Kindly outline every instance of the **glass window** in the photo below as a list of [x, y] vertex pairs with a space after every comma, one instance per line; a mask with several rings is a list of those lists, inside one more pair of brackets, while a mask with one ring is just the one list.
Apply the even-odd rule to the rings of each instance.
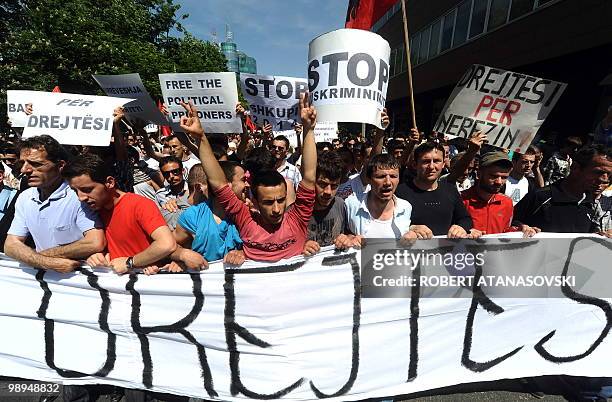
[[442, 37], [440, 49], [440, 53], [450, 48], [452, 43], [452, 39], [454, 23], [454, 18], [455, 10], [445, 16], [444, 19], [442, 31]]
[[428, 60], [429, 46], [429, 42], [431, 29], [431, 25], [424, 30], [423, 31], [421, 35], [421, 42], [419, 56], [419, 63], [423, 63], [427, 61]]
[[411, 48], [411, 61], [413, 65], [419, 64], [418, 63], [418, 58], [420, 41], [420, 33], [419, 31], [411, 40], [411, 44], [410, 42]]
[[484, 31], [488, 2], [490, 0], [474, 0], [472, 15], [469, 37], [471, 38], [476, 36], [480, 34]]
[[402, 46], [396, 49], [395, 72], [396, 75], [400, 74], [404, 71], [403, 66], [404, 57], [405, 51], [403, 45]]
[[389, 74], [392, 78], [395, 74], [395, 63], [396, 53], [396, 49], [392, 49], [390, 54], [389, 65]]
[[467, 39], [468, 28], [471, 9], [471, 0], [463, 3], [458, 6], [457, 11], [457, 16], [455, 24], [455, 30], [453, 42], [453, 47], [457, 46], [465, 42]]
[[431, 31], [431, 35], [429, 49], [429, 54], [430, 58], [437, 56], [439, 52], [439, 44], [442, 22], [441, 18], [432, 25]]
[[487, 31], [489, 31], [499, 27], [503, 25], [507, 22], [508, 13], [510, 4], [510, 0], [491, 0], [491, 6]]
[[510, 15], [510, 20], [513, 20], [530, 12], [534, 9], [535, 0], [513, 0]]
[[552, 1], [553, 0], [539, 0], [538, 3], [538, 7], [539, 7]]

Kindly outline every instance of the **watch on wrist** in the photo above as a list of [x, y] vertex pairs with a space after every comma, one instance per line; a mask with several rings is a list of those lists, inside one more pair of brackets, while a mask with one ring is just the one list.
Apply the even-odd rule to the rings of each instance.
[[127, 258], [126, 262], [126, 266], [128, 270], [132, 270], [134, 268], [133, 259], [135, 257], [131, 256]]

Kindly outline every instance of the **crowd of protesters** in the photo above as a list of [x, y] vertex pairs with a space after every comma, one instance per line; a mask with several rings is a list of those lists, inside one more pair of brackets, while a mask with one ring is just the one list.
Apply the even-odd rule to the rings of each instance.
[[[91, 267], [111, 267], [116, 273], [200, 270], [216, 259], [239, 266], [247, 259], [273, 262], [299, 255], [312, 256], [328, 245], [341, 249], [362, 246], [366, 238], [429, 239], [433, 237], [470, 238], [515, 231], [527, 237], [539, 232], [592, 233], [612, 237], [612, 190], [610, 183], [612, 160], [608, 119], [604, 119], [598, 137], [574, 136], [533, 144], [522, 154], [492, 147], [483, 133], [477, 131], [469, 138], [445, 138], [434, 133], [426, 135], [413, 128], [408, 134], [379, 129], [353, 136], [344, 134], [331, 142], [315, 143], [316, 110], [304, 96], [300, 101], [301, 124], [295, 126], [299, 145], [292, 150], [289, 140], [281, 135], [274, 137], [269, 125], [252, 132], [247, 129], [248, 114], [240, 104], [235, 108], [243, 123], [243, 133], [228, 136], [204, 132], [194, 105], [183, 104], [187, 114], [179, 122], [183, 131], [165, 137], [145, 132], [145, 122], [127, 119], [121, 108], [115, 110], [112, 142], [109, 147], [63, 146], [47, 134], [20, 140], [19, 135], [7, 136], [2, 143], [0, 173], [3, 184], [0, 194], [0, 233], [6, 254], [33, 267], [70, 273], [85, 260]], [[383, 111], [381, 125], [389, 128], [389, 117]]]

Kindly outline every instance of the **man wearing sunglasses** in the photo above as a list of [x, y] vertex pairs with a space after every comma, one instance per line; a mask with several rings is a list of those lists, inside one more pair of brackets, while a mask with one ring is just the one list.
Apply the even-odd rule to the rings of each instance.
[[165, 157], [160, 160], [160, 170], [167, 185], [156, 192], [155, 197], [158, 205], [160, 209], [165, 208], [168, 203], [173, 200], [175, 201], [178, 208], [184, 209], [189, 207], [188, 199], [189, 195], [188, 187], [183, 175], [183, 166], [182, 162], [179, 158], [172, 156]]
[[276, 163], [275, 167], [280, 174], [285, 178], [291, 180], [296, 190], [302, 179], [299, 169], [294, 165], [287, 161], [287, 154], [290, 144], [288, 138], [280, 134], [279, 136], [275, 137], [271, 145], [269, 145], [269, 149], [274, 157], [276, 158]]

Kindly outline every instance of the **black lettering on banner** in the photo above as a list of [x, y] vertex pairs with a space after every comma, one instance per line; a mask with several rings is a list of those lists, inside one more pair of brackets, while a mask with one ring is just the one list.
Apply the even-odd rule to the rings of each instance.
[[490, 68], [480, 89], [480, 92], [486, 93], [490, 93], [492, 91], [488, 88], [486, 88], [487, 84], [490, 84], [495, 83], [496, 79], [495, 78], [491, 78], [492, 75], [499, 75], [500, 71], [496, 69], [492, 68]]
[[318, 60], [314, 59], [309, 63], [308, 70], [308, 87], [310, 92], [313, 92], [317, 87], [319, 83], [320, 78], [319, 74], [316, 70], [319, 66], [320, 65]]
[[343, 52], [322, 56], [322, 64], [329, 64], [328, 81], [328, 86], [337, 86], [338, 69], [338, 65], [339, 61], [344, 61], [348, 60], [348, 52]]
[[459, 81], [457, 85], [458, 88], [461, 87], [465, 86], [470, 80], [477, 66], [472, 64], [469, 68]]
[[245, 79], [244, 83], [246, 88], [245, 90], [249, 95], [253, 96], [257, 96], [258, 92], [258, 90], [256, 86], [257, 82], [258, 81], [254, 78], [250, 77]]
[[[277, 399], [283, 397], [302, 385], [306, 379], [301, 378], [290, 385], [272, 394], [260, 394], [245, 387], [240, 377], [240, 353], [237, 347], [236, 334], [250, 344], [265, 348], [273, 346], [258, 338], [236, 322], [236, 304], [234, 284], [236, 274], [260, 274], [296, 271], [303, 266], [305, 262], [263, 268], [239, 269], [226, 269], [224, 289], [225, 299], [225, 318], [226, 340], [230, 356], [231, 381], [230, 392], [234, 397], [240, 393], [250, 398], [257, 399]], [[360, 268], [354, 252], [353, 254], [325, 257], [322, 262], [322, 266], [334, 266], [350, 263], [353, 279], [354, 294], [353, 306], [352, 350], [351, 369], [347, 382], [337, 391], [332, 394], [326, 394], [319, 390], [311, 380], [310, 387], [318, 398], [336, 397], [345, 394], [350, 391], [356, 380], [359, 368], [359, 334], [361, 310], [361, 285]]]
[[[373, 58], [369, 54], [365, 53], [357, 53], [351, 57], [348, 63], [347, 70], [347, 75], [349, 80], [354, 84], [360, 86], [369, 86], [373, 83], [376, 78], [376, 64]], [[365, 62], [368, 66], [367, 70], [367, 74], [365, 78], [360, 78], [357, 73], [357, 67], [360, 62]]]
[[[587, 350], [583, 353], [571, 356], [556, 356], [547, 351], [543, 346], [555, 335], [556, 331], [555, 329], [541, 339], [534, 347], [537, 353], [545, 359], [551, 362], [558, 363], [562, 363], [571, 362], [582, 359], [590, 355], [603, 341], [608, 335], [612, 326], [612, 308], [608, 302], [604, 300], [581, 294], [575, 291], [565, 282], [561, 288], [563, 294], [568, 298], [575, 301], [580, 304], [587, 304], [595, 306], [601, 309], [604, 313], [606, 317], [606, 324], [599, 336]], [[587, 241], [596, 242], [612, 251], [612, 244], [608, 239], [590, 238], [583, 238], [572, 239], [569, 248], [567, 257], [562, 272], [562, 277], [566, 279], [576, 244], [582, 241]]]
[[[277, 96], [281, 99], [288, 99], [292, 97], [293, 93], [293, 88], [292, 84], [288, 81], [284, 80], [277, 82], [276, 88], [276, 92]], [[286, 92], [288, 93], [284, 94], [282, 90], [283, 86], [287, 88]]]
[[480, 80], [484, 75], [486, 71], [486, 67], [485, 67], [481, 65], [477, 65], [474, 70], [473, 75], [471, 75], [470, 79], [466, 86], [468, 88], [470, 88], [474, 83], [474, 90], [479, 90], [480, 84]]
[[72, 370], [64, 369], [60, 368], [55, 365], [54, 330], [55, 321], [46, 317], [47, 312], [52, 293], [44, 277], [47, 271], [39, 269], [36, 274], [36, 278], [43, 292], [40, 306], [37, 312], [38, 317], [44, 320], [45, 360], [46, 364], [64, 378], [76, 378], [90, 376], [101, 377], [105, 377], [113, 370], [116, 359], [116, 335], [110, 331], [108, 323], [108, 316], [111, 302], [108, 290], [102, 288], [98, 283], [98, 277], [93, 273], [83, 269], [78, 271], [87, 276], [88, 284], [99, 292], [102, 301], [100, 311], [98, 318], [98, 324], [101, 330], [107, 333], [106, 361], [99, 370], [92, 374], [87, 374]]
[[142, 381], [146, 388], [152, 388], [153, 372], [153, 365], [147, 335], [155, 332], [166, 333], [176, 333], [180, 334], [189, 342], [196, 347], [198, 355], [204, 388], [210, 397], [217, 397], [218, 395], [214, 388], [213, 380], [210, 368], [208, 364], [205, 347], [198, 342], [195, 338], [186, 328], [194, 322], [202, 310], [204, 303], [204, 295], [202, 292], [202, 282], [199, 273], [190, 274], [193, 286], [192, 290], [194, 298], [194, 304], [191, 310], [186, 316], [172, 324], [166, 325], [159, 325], [151, 327], [143, 327], [140, 323], [140, 312], [141, 306], [140, 295], [135, 289], [135, 284], [138, 279], [138, 275], [134, 274], [130, 274], [129, 280], [126, 286], [126, 290], [130, 292], [132, 299], [131, 324], [133, 330], [137, 335], [141, 344], [141, 350], [143, 361], [143, 370]]
[[409, 338], [410, 346], [410, 350], [408, 374], [407, 382], [413, 381], [417, 377], [418, 373], [418, 320], [420, 313], [419, 305], [420, 293], [421, 262], [420, 262], [413, 271], [412, 276], [414, 284], [411, 288], [411, 294], [410, 309], [411, 313], [409, 322], [410, 326], [410, 334]]
[[[483, 273], [483, 266], [477, 262], [475, 264], [475, 273], [473, 281], [472, 290], [473, 295], [466, 321], [462, 356], [461, 361], [462, 365], [472, 371], [477, 372], [483, 372], [499, 364], [517, 353], [525, 346], [519, 347], [504, 355], [485, 362], [476, 362], [470, 358], [470, 354], [472, 347], [474, 320], [477, 309], [479, 305], [486, 311], [491, 314], [496, 315], [502, 314], [505, 310], [500, 306], [494, 303], [484, 292], [478, 283]], [[506, 241], [501, 245], [466, 245], [466, 249], [474, 255], [488, 251], [507, 251], [521, 249], [537, 245], [538, 240], [517, 243], [513, 243]]]

